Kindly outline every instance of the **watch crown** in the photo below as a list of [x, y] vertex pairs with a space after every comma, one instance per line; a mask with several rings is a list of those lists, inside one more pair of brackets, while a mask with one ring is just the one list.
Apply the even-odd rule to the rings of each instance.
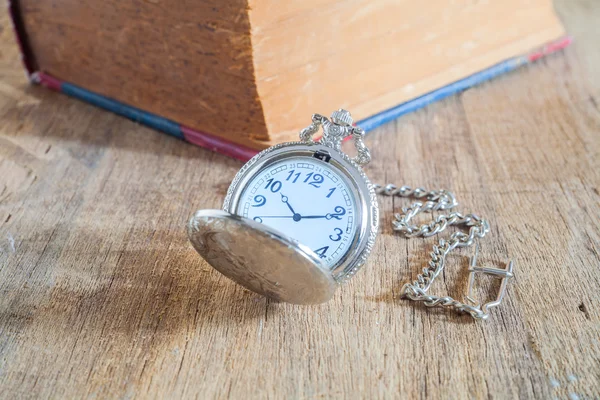
[[338, 125], [347, 126], [351, 126], [353, 122], [353, 119], [349, 111], [342, 109], [340, 109], [331, 113], [331, 121]]

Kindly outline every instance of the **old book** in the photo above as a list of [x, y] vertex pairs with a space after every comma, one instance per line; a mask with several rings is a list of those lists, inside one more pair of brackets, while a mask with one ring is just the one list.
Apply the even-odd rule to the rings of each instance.
[[298, 131], [308, 123], [312, 112], [327, 113], [338, 107], [350, 109], [359, 125], [367, 130], [413, 109], [534, 60], [541, 55], [565, 46], [564, 29], [554, 13], [551, 0], [472, 1], [468, 0], [287, 0], [207, 0], [189, 1], [167, 0], [11, 0], [11, 11], [28, 70], [33, 80], [195, 143], [242, 158], [275, 143], [295, 139]]

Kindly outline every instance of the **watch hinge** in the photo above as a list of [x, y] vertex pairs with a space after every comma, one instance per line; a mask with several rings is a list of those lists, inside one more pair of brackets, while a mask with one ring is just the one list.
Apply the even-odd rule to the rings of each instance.
[[325, 162], [329, 162], [331, 158], [331, 156], [328, 152], [319, 150], [320, 151], [316, 151], [313, 155], [313, 157], [323, 161]]

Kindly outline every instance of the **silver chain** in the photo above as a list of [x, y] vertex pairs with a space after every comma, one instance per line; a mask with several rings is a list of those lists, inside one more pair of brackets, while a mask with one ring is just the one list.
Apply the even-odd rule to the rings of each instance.
[[[402, 297], [415, 301], [423, 302], [428, 307], [440, 306], [468, 313], [475, 319], [487, 319], [489, 315], [489, 309], [500, 304], [505, 294], [508, 281], [512, 276], [513, 262], [511, 261], [505, 269], [476, 267], [477, 247], [469, 269], [470, 275], [466, 298], [466, 302], [460, 302], [448, 296], [436, 296], [427, 293], [431, 285], [444, 268], [447, 256], [453, 249], [471, 246], [478, 239], [482, 239], [491, 230], [488, 221], [474, 214], [463, 214], [456, 212], [439, 215], [430, 223], [421, 225], [411, 224], [411, 220], [419, 214], [437, 211], [450, 210], [458, 205], [454, 194], [446, 190], [438, 190], [428, 191], [422, 188], [413, 189], [408, 186], [398, 187], [392, 184], [383, 185], [375, 184], [374, 189], [377, 194], [422, 200], [414, 202], [410, 207], [403, 208], [401, 213], [397, 213], [393, 222], [393, 229], [408, 238], [417, 237], [429, 237], [444, 231], [449, 226], [463, 226], [468, 228], [468, 233], [457, 231], [451, 234], [449, 240], [441, 239], [433, 248], [431, 255], [431, 260], [413, 282], [407, 283], [402, 288]], [[482, 305], [474, 299], [473, 292], [474, 273], [485, 273], [501, 277], [503, 279], [498, 296], [495, 300]]]

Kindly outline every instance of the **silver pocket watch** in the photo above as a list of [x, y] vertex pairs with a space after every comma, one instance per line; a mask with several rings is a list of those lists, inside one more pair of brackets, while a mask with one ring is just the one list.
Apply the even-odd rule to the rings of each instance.
[[[394, 215], [393, 230], [408, 238], [435, 236], [450, 227], [461, 227], [468, 232], [456, 231], [432, 247], [431, 259], [414, 281], [405, 283], [400, 292], [402, 298], [420, 302], [429, 307], [443, 307], [470, 314], [474, 319], [487, 319], [491, 308], [498, 306], [504, 298], [508, 282], [513, 276], [513, 261], [504, 268], [476, 267], [477, 247], [469, 268], [468, 287], [463, 301], [431, 294], [428, 290], [445, 267], [448, 254], [454, 250], [471, 246], [491, 232], [488, 221], [472, 213], [464, 214], [451, 210], [458, 205], [454, 194], [446, 190], [427, 190], [417, 187], [371, 184], [361, 168], [372, 159], [363, 139], [365, 131], [352, 125], [352, 117], [348, 111], [341, 109], [332, 113], [330, 120], [319, 114], [312, 115], [312, 124], [300, 132], [300, 141], [280, 144], [266, 149], [254, 157], [241, 168], [230, 185], [222, 210], [201, 210], [196, 212], [188, 224], [188, 237], [198, 253], [213, 267], [236, 282], [255, 292], [277, 300], [297, 304], [312, 304], [326, 302], [332, 297], [338, 285], [354, 275], [365, 263], [373, 247], [378, 232], [379, 212], [376, 195], [393, 196], [418, 200]], [[496, 298], [484, 303], [477, 300], [473, 290], [475, 274], [487, 274], [502, 279]], [[352, 158], [342, 152], [341, 145], [345, 138], [352, 138], [358, 154]], [[421, 225], [412, 222], [418, 214], [436, 212], [436, 217]], [[315, 141], [313, 136], [322, 126], [323, 136]]]
[[[228, 190], [222, 210], [198, 210], [188, 223], [188, 235], [195, 249], [213, 267], [236, 282], [255, 292], [277, 300], [297, 304], [310, 304], [326, 302], [332, 297], [338, 284], [353, 276], [365, 263], [374, 245], [379, 225], [378, 205], [374, 187], [361, 169], [372, 159], [363, 141], [364, 131], [352, 125], [353, 119], [348, 111], [341, 109], [333, 112], [330, 119], [318, 114], [312, 115], [312, 124], [300, 132], [300, 141], [279, 144], [262, 151], [245, 164], [236, 175]], [[354, 158], [344, 154], [341, 149], [342, 142], [347, 136], [353, 140], [357, 153]], [[316, 141], [312, 138], [322, 126], [323, 136]]]

